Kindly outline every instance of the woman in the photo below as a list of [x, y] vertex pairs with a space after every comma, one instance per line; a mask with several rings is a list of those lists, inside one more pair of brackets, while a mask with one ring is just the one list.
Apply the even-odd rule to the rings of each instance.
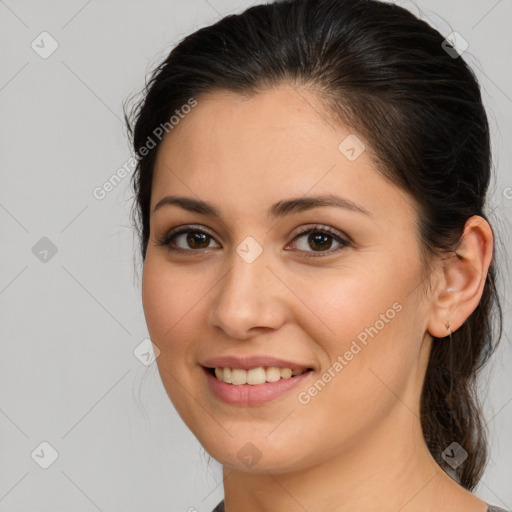
[[[398, 6], [370, 0], [293, 0], [251, 7], [239, 16], [230, 16], [185, 38], [153, 73], [141, 102], [133, 113], [133, 144], [139, 158], [133, 181], [144, 269], [142, 287], [144, 311], [151, 339], [159, 349], [158, 366], [164, 386], [179, 414], [210, 455], [223, 464], [225, 499], [215, 511], [394, 511], [481, 512], [499, 510], [472, 494], [486, 463], [485, 431], [475, 388], [476, 375], [497, 345], [501, 332], [501, 312], [495, 287], [494, 234], [484, 211], [490, 172], [489, 129], [477, 82], [456, 48], [433, 28]], [[500, 329], [494, 334], [493, 311]]]

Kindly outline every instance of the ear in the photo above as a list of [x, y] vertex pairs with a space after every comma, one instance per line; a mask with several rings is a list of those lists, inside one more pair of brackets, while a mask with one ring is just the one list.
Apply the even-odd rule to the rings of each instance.
[[427, 326], [428, 331], [433, 337], [442, 338], [457, 330], [477, 307], [482, 295], [489, 267], [492, 261], [494, 242], [493, 233], [489, 224], [483, 217], [475, 215], [469, 218], [466, 222], [461, 241], [454, 254], [444, 261], [444, 266], [441, 270], [435, 293], [432, 298], [432, 310]]

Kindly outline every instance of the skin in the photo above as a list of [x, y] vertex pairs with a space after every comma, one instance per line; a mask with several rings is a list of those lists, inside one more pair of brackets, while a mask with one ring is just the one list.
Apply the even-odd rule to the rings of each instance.
[[[446, 322], [454, 332], [478, 305], [492, 255], [492, 231], [486, 220], [475, 216], [468, 220], [457, 257], [436, 260], [427, 282], [422, 272], [415, 200], [377, 173], [368, 149], [351, 162], [337, 148], [352, 131], [328, 120], [318, 99], [311, 93], [284, 84], [247, 99], [221, 90], [198, 98], [198, 105], [165, 137], [158, 151], [151, 200], [150, 236], [143, 274], [143, 305], [150, 336], [161, 352], [157, 362], [164, 386], [180, 416], [208, 452], [223, 465], [226, 512], [276, 511], [485, 512], [485, 503], [455, 483], [433, 460], [422, 437], [418, 406], [433, 336], [447, 336]], [[301, 362], [316, 369], [298, 388], [265, 405], [246, 407], [223, 403], [211, 393], [200, 363], [211, 357], [226, 354], [249, 355], [263, 354]], [[371, 326], [397, 302], [402, 308], [306, 406], [296, 399], [324, 374], [365, 328]], [[368, 209], [370, 215], [335, 207], [321, 207], [271, 220], [265, 212], [276, 201], [333, 192]], [[169, 205], [152, 212], [155, 204], [170, 194], [209, 201], [221, 211], [221, 219]], [[173, 241], [184, 252], [180, 254], [156, 243], [172, 229], [183, 224], [208, 231], [213, 237], [191, 247], [183, 235]], [[326, 226], [353, 240], [346, 248], [330, 237], [323, 251], [309, 242], [307, 234], [295, 239], [300, 227]], [[235, 248], [249, 235], [263, 248], [263, 253], [251, 264], [240, 257]], [[262, 457], [250, 468], [236, 454], [247, 443]]]

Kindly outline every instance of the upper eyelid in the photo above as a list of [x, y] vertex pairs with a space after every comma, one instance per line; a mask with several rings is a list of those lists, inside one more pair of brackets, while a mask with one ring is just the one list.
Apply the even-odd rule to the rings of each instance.
[[186, 224], [184, 225], [178, 226], [166, 232], [163, 236], [166, 237], [171, 237], [182, 234], [190, 232], [202, 232], [206, 234], [212, 238], [216, 238], [214, 234], [207, 228], [200, 225], [194, 225], [196, 224], [190, 225]]
[[[294, 229], [293, 231], [298, 230], [298, 232], [292, 235], [288, 235], [294, 237], [301, 234], [305, 231], [312, 229], [317, 229], [320, 231], [324, 230], [329, 231], [333, 231], [341, 237], [349, 237], [341, 231], [336, 228], [324, 224], [318, 223], [310, 223]], [[176, 234], [180, 232], [197, 230], [198, 231], [203, 231], [215, 238], [215, 236], [212, 231], [208, 228], [200, 224], [184, 224], [175, 227], [165, 232], [167, 235]]]

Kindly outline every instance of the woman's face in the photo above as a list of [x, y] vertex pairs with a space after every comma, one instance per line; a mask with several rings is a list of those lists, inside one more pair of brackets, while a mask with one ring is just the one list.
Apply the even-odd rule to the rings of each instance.
[[[150, 235], [143, 275], [143, 304], [150, 337], [160, 351], [157, 363], [165, 389], [183, 420], [209, 453], [224, 465], [250, 471], [287, 471], [308, 467], [333, 456], [341, 456], [384, 432], [383, 425], [392, 425], [398, 441], [417, 420], [418, 406], [431, 339], [426, 332], [429, 310], [424, 290], [414, 204], [410, 197], [378, 174], [367, 150], [362, 149], [351, 131], [328, 120], [319, 101], [312, 94], [283, 85], [248, 99], [225, 91], [206, 94], [164, 139], [159, 149], [152, 189]], [[317, 206], [318, 197], [338, 199], [338, 204]], [[219, 381], [209, 367], [232, 368], [216, 372], [231, 383]], [[181, 205], [163, 199], [171, 195], [185, 200]], [[192, 208], [203, 201], [215, 209], [216, 216], [204, 206]], [[289, 378], [289, 370], [309, 370]], [[167, 236], [178, 227], [189, 232]], [[248, 378], [254, 384], [238, 384]], [[157, 245], [167, 237], [168, 245]]]

